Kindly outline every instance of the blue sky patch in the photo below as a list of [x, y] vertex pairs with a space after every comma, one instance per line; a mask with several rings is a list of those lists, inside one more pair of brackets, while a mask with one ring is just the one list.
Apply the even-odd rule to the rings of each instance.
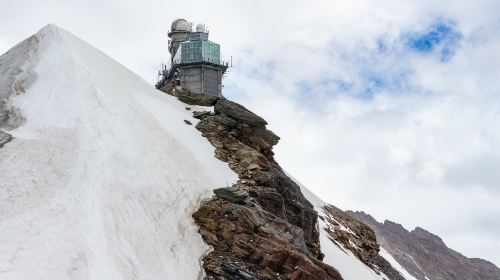
[[462, 39], [462, 35], [453, 23], [441, 20], [437, 20], [426, 29], [419, 32], [413, 32], [406, 35], [405, 38], [406, 47], [411, 50], [423, 54], [433, 53], [435, 52], [439, 54], [441, 62], [447, 62], [452, 58]]
[[383, 38], [379, 38], [377, 41], [377, 50], [382, 53], [384, 53], [388, 51], [388, 47], [386, 42], [385, 42]]

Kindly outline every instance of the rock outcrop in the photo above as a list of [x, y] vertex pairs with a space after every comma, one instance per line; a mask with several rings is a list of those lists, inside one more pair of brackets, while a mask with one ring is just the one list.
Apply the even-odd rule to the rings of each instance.
[[234, 102], [228, 100], [222, 99], [217, 101], [214, 108], [215, 112], [219, 114], [228, 116], [237, 121], [241, 123], [250, 125], [259, 126], [264, 126], [268, 124], [264, 119], [259, 116], [248, 110], [244, 107]]
[[225, 199], [226, 200], [232, 203], [236, 203], [240, 204], [244, 203], [249, 196], [248, 192], [242, 189], [234, 188], [226, 187], [228, 188], [224, 188], [214, 189], [214, 194], [219, 198]]
[[349, 215], [368, 225], [374, 229], [377, 239], [381, 246], [385, 249], [415, 278], [425, 280], [426, 278], [436, 280], [500, 280], [500, 269], [493, 264], [485, 260], [474, 258], [468, 258], [457, 252], [447, 247], [441, 238], [423, 229], [418, 227], [411, 231], [406, 230], [402, 225], [387, 220], [383, 223], [379, 223], [371, 216], [363, 212], [357, 212], [347, 211]]
[[312, 254], [306, 244], [303, 232], [300, 228], [289, 223], [262, 209], [259, 203], [250, 197], [245, 203], [235, 203], [222, 198], [216, 198], [202, 204], [202, 206], [193, 216], [200, 227], [200, 232], [206, 242], [215, 249], [202, 260], [206, 275], [206, 279], [342, 279], [339, 273], [333, 268], [323, 263]]

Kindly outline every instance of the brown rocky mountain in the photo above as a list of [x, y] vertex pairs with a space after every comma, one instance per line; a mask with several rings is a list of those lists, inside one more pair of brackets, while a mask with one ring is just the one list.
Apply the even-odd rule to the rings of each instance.
[[376, 234], [378, 243], [385, 249], [412, 275], [417, 279], [448, 280], [496, 280], [500, 279], [500, 269], [493, 264], [485, 260], [476, 258], [468, 258], [457, 252], [447, 247], [440, 237], [431, 233], [424, 229], [418, 227], [411, 231], [406, 230], [402, 225], [387, 220], [382, 223], [380, 223], [371, 216], [363, 212], [359, 212], [347, 211], [348, 214], [373, 228]]

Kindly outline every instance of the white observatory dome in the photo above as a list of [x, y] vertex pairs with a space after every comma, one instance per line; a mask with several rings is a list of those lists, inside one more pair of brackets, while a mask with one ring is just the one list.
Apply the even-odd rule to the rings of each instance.
[[171, 31], [191, 31], [191, 25], [184, 19], [178, 19], [174, 21], [171, 26]]
[[196, 28], [196, 32], [199, 32], [206, 33], [206, 28], [204, 24], [201, 23], [197, 25]]

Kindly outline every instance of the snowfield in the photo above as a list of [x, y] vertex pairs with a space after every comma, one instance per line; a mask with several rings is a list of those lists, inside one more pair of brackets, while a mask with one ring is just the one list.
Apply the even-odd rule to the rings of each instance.
[[9, 132], [15, 139], [0, 149], [0, 280], [21, 279], [196, 279], [201, 275], [200, 258], [209, 248], [203, 242], [191, 217], [192, 212], [198, 208], [200, 200], [210, 196], [213, 188], [226, 186], [236, 180], [236, 174], [224, 163], [214, 158], [212, 146], [195, 128], [184, 123], [184, 119], [197, 123], [183, 104], [171, 97], [156, 90], [148, 83], [96, 49], [67, 32], [53, 25], [49, 25], [36, 34], [37, 43], [22, 43], [1, 58], [0, 72], [4, 78], [9, 75], [9, 79], [0, 79], [2, 94], [12, 86], [12, 81], [28, 75], [33, 82], [25, 92], [8, 101], [21, 111], [26, 120], [22, 126]]

